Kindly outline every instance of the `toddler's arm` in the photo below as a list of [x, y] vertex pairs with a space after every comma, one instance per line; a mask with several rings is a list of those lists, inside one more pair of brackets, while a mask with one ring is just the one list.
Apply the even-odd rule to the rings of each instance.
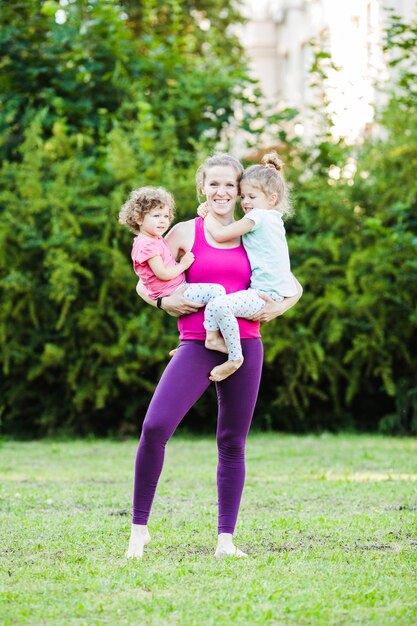
[[250, 231], [254, 225], [254, 221], [247, 216], [244, 217], [237, 221], [225, 226], [218, 221], [210, 212], [205, 218], [205, 224], [208, 231], [216, 242], [220, 243], [235, 239]]
[[148, 263], [153, 273], [161, 280], [166, 281], [174, 279], [191, 266], [195, 258], [193, 252], [187, 252], [174, 267], [166, 267], [160, 255], [153, 257], [148, 260]]

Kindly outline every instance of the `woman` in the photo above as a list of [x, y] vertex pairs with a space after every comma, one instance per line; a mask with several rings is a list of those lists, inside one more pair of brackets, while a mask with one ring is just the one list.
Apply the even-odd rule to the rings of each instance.
[[[184, 299], [180, 291], [153, 302], [139, 288], [138, 293], [149, 303], [179, 317], [180, 345], [164, 372], [152, 398], [144, 421], [136, 459], [133, 505], [133, 521], [127, 557], [142, 557], [144, 547], [151, 541], [147, 523], [164, 458], [165, 445], [187, 412], [201, 396], [210, 384], [209, 376], [211, 369], [225, 361], [225, 354], [206, 349], [204, 345], [205, 334], [203, 311]], [[257, 397], [262, 369], [263, 351], [259, 330], [259, 321], [268, 321], [282, 314], [297, 302], [303, 292], [297, 280], [297, 295], [277, 303], [265, 295], [266, 305], [252, 320], [238, 319], [244, 359], [244, 363], [236, 373], [216, 385], [219, 406], [217, 433], [218, 459], [217, 483], [218, 489], [218, 540], [215, 557], [227, 555], [247, 556], [232, 543], [245, 477], [245, 445]], [[248, 258], [239, 238], [220, 244], [216, 243], [205, 230], [202, 217], [175, 225], [165, 238], [175, 259], [192, 250], [196, 259], [187, 272], [187, 281], [218, 283], [224, 286], [228, 293], [248, 288], [251, 274]], [[209, 158], [201, 165], [196, 174], [197, 191], [206, 196], [210, 212], [224, 225], [232, 223], [243, 169], [239, 161], [227, 154], [221, 154]]]

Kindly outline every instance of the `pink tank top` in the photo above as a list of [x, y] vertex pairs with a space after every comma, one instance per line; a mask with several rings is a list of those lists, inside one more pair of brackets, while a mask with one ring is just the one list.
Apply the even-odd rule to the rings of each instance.
[[[186, 273], [187, 281], [191, 283], [217, 283], [223, 285], [227, 293], [248, 289], [250, 283], [251, 271], [246, 252], [242, 244], [237, 247], [226, 249], [213, 247], [207, 242], [204, 231], [204, 220], [198, 216], [195, 220], [195, 240], [191, 251], [195, 254], [195, 260]], [[203, 325], [204, 317], [204, 307], [197, 312], [178, 319], [178, 326], [180, 334], [180, 339], [189, 340], [205, 340], [205, 330]], [[260, 338], [260, 323], [238, 318], [239, 329], [241, 338]]]

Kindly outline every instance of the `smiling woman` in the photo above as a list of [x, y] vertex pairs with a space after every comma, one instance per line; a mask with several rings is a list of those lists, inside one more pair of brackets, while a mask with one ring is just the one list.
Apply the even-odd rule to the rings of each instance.
[[[145, 546], [151, 541], [147, 524], [156, 489], [163, 465], [166, 444], [187, 412], [210, 385], [210, 372], [226, 360], [220, 348], [207, 345], [203, 310], [187, 298], [188, 287], [156, 300], [150, 297], [142, 280], [137, 291], [148, 303], [163, 309], [175, 316], [179, 316], [180, 345], [161, 377], [150, 404], [144, 421], [136, 459], [133, 505], [133, 520], [127, 557], [141, 557]], [[262, 367], [263, 351], [259, 330], [259, 322], [247, 319], [238, 319], [238, 326], [243, 352], [242, 366], [233, 375], [215, 383], [219, 406], [217, 434], [218, 458], [218, 542], [215, 556], [219, 557], [224, 555], [245, 556], [233, 543], [233, 535], [237, 519], [245, 477], [245, 445], [257, 397]], [[187, 280], [191, 283], [214, 283], [228, 293], [244, 290], [249, 287], [251, 272], [249, 261], [239, 235], [219, 244], [210, 234], [202, 218], [198, 218], [178, 224], [167, 234], [165, 241], [174, 259], [181, 258], [179, 265], [192, 254], [194, 259], [187, 269]], [[198, 169], [196, 176], [197, 192], [206, 195], [210, 214], [226, 227], [232, 225], [243, 169], [239, 161], [226, 153], [208, 158]], [[285, 307], [282, 303], [266, 302], [265, 309], [272, 318], [281, 314], [298, 300], [287, 297]]]
[[[218, 165], [211, 167], [205, 174], [201, 167], [197, 173], [197, 183], [206, 197], [208, 204], [215, 210], [217, 218], [226, 224], [233, 223], [233, 214], [230, 213], [230, 208], [235, 206], [238, 194], [238, 186], [234, 169], [230, 166], [225, 166]], [[235, 241], [230, 241], [230, 247], [239, 245], [239, 237], [235, 237]]]

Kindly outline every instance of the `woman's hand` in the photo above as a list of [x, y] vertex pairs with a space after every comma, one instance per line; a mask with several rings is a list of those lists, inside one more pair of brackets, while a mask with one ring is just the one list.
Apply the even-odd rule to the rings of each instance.
[[282, 301], [276, 302], [266, 294], [258, 292], [259, 297], [263, 299], [266, 303], [264, 308], [250, 318], [246, 318], [253, 321], [268, 322], [275, 318], [284, 314], [288, 310], [296, 304], [301, 297], [303, 292], [303, 288], [297, 279], [294, 277], [295, 282], [297, 289], [296, 295], [284, 298]]
[[[172, 316], [177, 317], [195, 312], [204, 305], [197, 305], [188, 300], [183, 297], [183, 293], [187, 288], [186, 284], [169, 296], [164, 296], [161, 301], [161, 309], [165, 311]], [[136, 292], [144, 301], [152, 306], [156, 307], [157, 301], [148, 296], [140, 280], [139, 280], [136, 287]]]
[[282, 315], [288, 308], [285, 303], [285, 299], [279, 302], [275, 301], [266, 294], [262, 293], [258, 293], [258, 296], [266, 302], [265, 306], [257, 313], [252, 316], [247, 318], [253, 321], [268, 322], [277, 317]]
[[196, 304], [186, 299], [183, 295], [188, 286], [184, 286], [179, 289], [169, 296], [162, 297], [161, 305], [161, 309], [165, 311], [172, 316], [177, 317], [197, 312], [200, 307], [201, 309], [204, 305]]

